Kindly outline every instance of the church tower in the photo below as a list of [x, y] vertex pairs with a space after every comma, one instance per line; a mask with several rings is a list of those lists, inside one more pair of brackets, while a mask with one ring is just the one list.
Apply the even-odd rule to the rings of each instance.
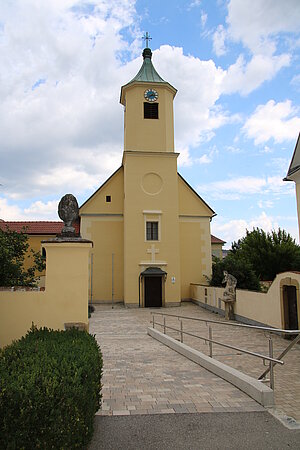
[[124, 304], [135, 303], [139, 289], [139, 302], [146, 306], [163, 306], [166, 300], [169, 304], [180, 302], [180, 268], [179, 245], [178, 200], [177, 161], [178, 154], [174, 152], [174, 135], [173, 102], [177, 90], [159, 76], [152, 63], [152, 53], [149, 47], [143, 50], [143, 64], [136, 76], [128, 83], [121, 88], [120, 102], [124, 105], [124, 150], [123, 157], [124, 179]]
[[173, 100], [176, 94], [176, 89], [167, 82], [164, 81], [156, 71], [152, 63], [152, 53], [150, 48], [144, 48], [143, 55], [144, 60], [141, 68], [137, 75], [128, 83], [121, 88], [121, 93], [120, 102], [124, 107], [124, 151], [130, 151], [173, 152], [174, 148]]
[[80, 227], [82, 236], [94, 242], [90, 270], [91, 276], [90, 298], [96, 302], [123, 302], [127, 306], [154, 307], [180, 305], [182, 299], [190, 299], [191, 283], [206, 283], [212, 267], [211, 250], [210, 221], [215, 213], [183, 178], [177, 172], [177, 162], [178, 154], [174, 150], [174, 132], [173, 103], [177, 90], [159, 75], [152, 64], [152, 53], [147, 44], [148, 38], [146, 34], [146, 47], [143, 52], [143, 61], [139, 71], [135, 77], [121, 88], [120, 102], [124, 107], [124, 144], [122, 164], [80, 208], [81, 223]]

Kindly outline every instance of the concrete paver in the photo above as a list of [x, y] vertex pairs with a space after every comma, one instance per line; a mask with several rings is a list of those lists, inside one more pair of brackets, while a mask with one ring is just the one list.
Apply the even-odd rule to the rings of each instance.
[[[150, 318], [150, 309], [127, 309], [119, 305], [112, 310], [110, 306], [96, 305], [96, 309], [90, 320], [90, 332], [95, 335], [103, 353], [104, 364], [102, 396], [102, 406], [97, 414], [103, 416], [129, 416], [145, 414], [167, 414], [213, 412], [240, 412], [263, 411], [264, 408], [235, 387], [160, 343], [156, 341], [147, 335], [147, 328]], [[193, 305], [180, 308], [170, 308], [162, 310], [169, 313], [190, 315], [200, 311], [200, 307]]]
[[[300, 345], [296, 344], [283, 359], [284, 365], [282, 366], [276, 365], [274, 369], [275, 375], [275, 388], [274, 392], [276, 409], [282, 412], [300, 422]], [[223, 325], [212, 324], [213, 338], [215, 340], [234, 345], [241, 348], [268, 355], [268, 335], [263, 331]], [[267, 367], [263, 365], [262, 360], [256, 358], [239, 352], [216, 345], [213, 345], [213, 356], [214, 358], [251, 376], [258, 378], [264, 371]], [[179, 315], [195, 317], [197, 318], [215, 320], [220, 322], [225, 320], [220, 316], [191, 303], [183, 303], [181, 307], [170, 311], [166, 309], [158, 311]], [[183, 320], [183, 330], [202, 336], [208, 336], [208, 327], [205, 322], [189, 321]], [[184, 338], [184, 343], [208, 355], [209, 351], [208, 345], [198, 339], [185, 335]], [[288, 345], [290, 341], [285, 339], [278, 335], [273, 335], [274, 358], [276, 358]], [[167, 318], [167, 326], [171, 326], [179, 328], [179, 323], [178, 319], [172, 318]], [[168, 334], [175, 338], [179, 338], [179, 333], [170, 331]], [[157, 320], [163, 323], [162, 319], [157, 317]], [[157, 327], [161, 332], [163, 327]]]

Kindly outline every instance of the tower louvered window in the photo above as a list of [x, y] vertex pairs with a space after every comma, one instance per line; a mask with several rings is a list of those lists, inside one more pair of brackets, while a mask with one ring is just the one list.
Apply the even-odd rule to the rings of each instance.
[[144, 118], [147, 119], [158, 119], [158, 103], [150, 103], [144, 102]]

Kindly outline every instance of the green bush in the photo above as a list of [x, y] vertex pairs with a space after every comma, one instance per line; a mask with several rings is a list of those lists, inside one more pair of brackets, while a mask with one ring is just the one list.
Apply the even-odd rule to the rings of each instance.
[[227, 257], [222, 260], [215, 258], [214, 263], [212, 267], [212, 276], [209, 282], [211, 286], [224, 286], [223, 280], [224, 276], [223, 272], [226, 271], [232, 275], [237, 279], [237, 288], [257, 291], [261, 291], [259, 280], [249, 261], [248, 262], [245, 258], [234, 255], [230, 252]]
[[0, 351], [0, 450], [9, 449], [56, 449], [84, 449], [92, 436], [94, 416], [100, 405], [101, 395], [102, 356], [98, 345], [94, 337], [85, 332], [74, 329], [63, 331], [55, 331], [44, 328], [39, 330], [33, 327], [26, 336]]

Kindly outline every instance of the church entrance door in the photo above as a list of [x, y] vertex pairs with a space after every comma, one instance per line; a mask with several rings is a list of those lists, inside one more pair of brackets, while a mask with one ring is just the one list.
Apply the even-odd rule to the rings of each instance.
[[297, 299], [297, 292], [295, 286], [290, 286], [284, 285], [283, 288], [284, 315], [285, 329], [293, 330], [298, 329], [298, 322]]
[[162, 305], [162, 276], [145, 276], [144, 279], [144, 291], [145, 307], [161, 307]]

